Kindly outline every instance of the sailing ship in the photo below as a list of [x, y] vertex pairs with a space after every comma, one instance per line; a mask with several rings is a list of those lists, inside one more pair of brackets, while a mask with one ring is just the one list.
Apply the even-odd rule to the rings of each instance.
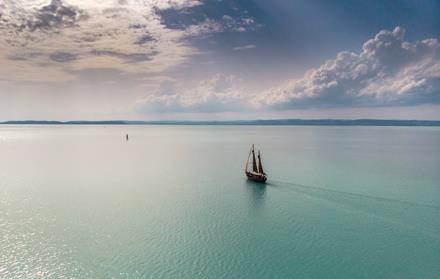
[[[264, 183], [267, 179], [266, 173], [264, 172], [261, 160], [261, 157], [260, 150], [258, 150], [258, 156], [257, 154], [258, 162], [258, 166], [255, 155], [254, 144], [253, 144], [249, 153], [245, 168], [245, 173], [248, 179], [252, 181]], [[249, 170], [249, 164], [251, 156], [252, 154], [252, 171]]]

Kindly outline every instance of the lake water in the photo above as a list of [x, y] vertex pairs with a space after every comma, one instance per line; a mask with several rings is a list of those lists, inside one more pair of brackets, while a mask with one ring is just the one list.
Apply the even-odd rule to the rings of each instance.
[[[440, 129], [424, 127], [327, 127], [300, 126], [282, 127], [235, 126], [0, 126], [0, 278], [370, 278], [440, 278]], [[263, 151], [263, 162], [269, 177], [266, 187], [246, 181], [242, 169], [252, 142]]]

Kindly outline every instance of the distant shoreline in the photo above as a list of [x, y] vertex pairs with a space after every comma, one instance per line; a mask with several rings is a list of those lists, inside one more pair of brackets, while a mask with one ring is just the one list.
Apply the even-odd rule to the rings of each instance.
[[0, 125], [214, 125], [256, 126], [440, 126], [440, 120], [390, 120], [368, 119], [360, 119], [348, 120], [340, 119], [273, 119], [271, 120], [236, 120], [214, 121], [177, 121], [172, 120], [168, 121], [136, 121], [120, 120], [98, 121], [58, 121], [36, 120], [8, 121], [0, 122]]

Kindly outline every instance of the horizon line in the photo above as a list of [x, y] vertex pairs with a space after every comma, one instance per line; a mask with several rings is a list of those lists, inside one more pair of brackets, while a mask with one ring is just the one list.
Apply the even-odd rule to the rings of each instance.
[[372, 119], [368, 118], [352, 119], [302, 119], [298, 118], [292, 119], [288, 118], [284, 119], [280, 118], [281, 119], [262, 119], [240, 120], [68, 120], [64, 121], [54, 120], [16, 120], [0, 121], [0, 125], [232, 125], [243, 126], [247, 125], [252, 126], [304, 126], [308, 125], [319, 126], [440, 126], [440, 120], [420, 120], [410, 119], [406, 120], [402, 119]]

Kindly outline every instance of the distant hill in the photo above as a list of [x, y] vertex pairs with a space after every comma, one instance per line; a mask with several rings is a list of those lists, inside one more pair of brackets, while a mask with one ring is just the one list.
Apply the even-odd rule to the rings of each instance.
[[165, 121], [131, 121], [121, 120], [99, 121], [58, 121], [36, 120], [10, 121], [0, 122], [0, 125], [249, 125], [272, 126], [356, 126], [440, 126], [440, 121], [434, 120], [389, 120], [367, 119], [346, 120], [340, 119], [275, 119], [270, 120], [241, 120], [219, 121]]

